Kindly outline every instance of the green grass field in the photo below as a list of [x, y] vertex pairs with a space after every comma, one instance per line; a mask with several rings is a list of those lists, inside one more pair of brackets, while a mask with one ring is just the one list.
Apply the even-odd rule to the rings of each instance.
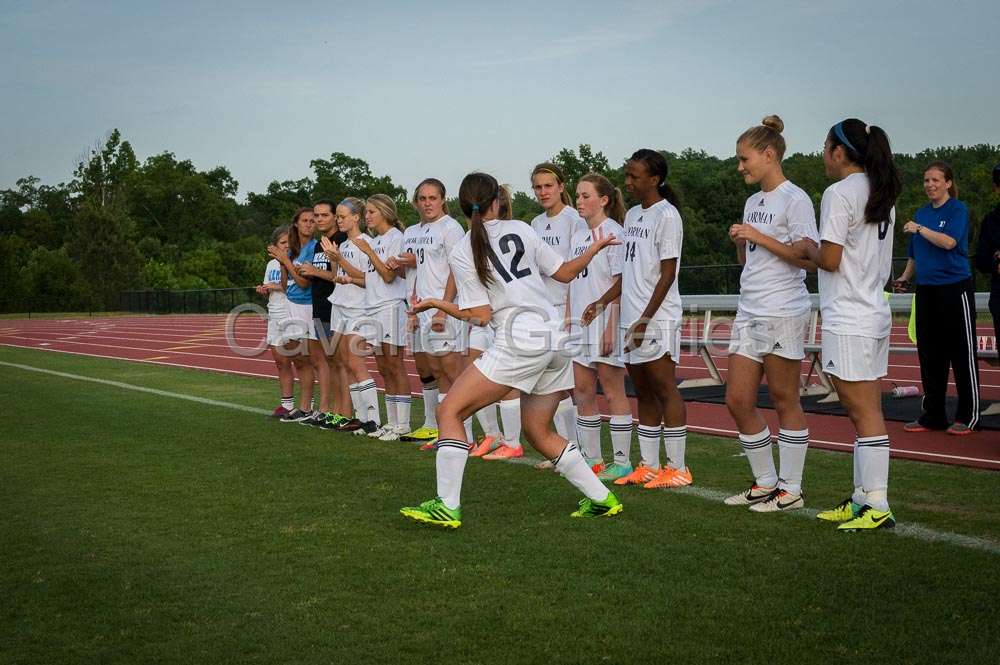
[[[11, 367], [15, 363], [270, 410], [277, 390], [268, 380], [0, 347], [3, 413], [0, 429], [0, 663], [494, 663], [565, 662], [1000, 663], [1000, 477], [996, 473], [902, 461], [893, 463], [890, 499], [901, 526], [898, 533], [843, 534], [806, 515], [756, 515], [720, 504], [713, 496], [740, 489], [748, 478], [734, 441], [692, 435], [688, 455], [698, 488], [690, 491], [623, 491], [624, 514], [612, 520], [570, 520], [578, 495], [562, 478], [523, 465], [469, 461], [465, 484], [462, 529], [449, 533], [415, 525], [398, 516], [398, 508], [434, 495], [434, 457], [404, 443], [385, 443], [275, 422], [253, 413]], [[804, 480], [809, 508], [832, 506], [850, 489], [851, 461], [846, 454], [811, 451]]]

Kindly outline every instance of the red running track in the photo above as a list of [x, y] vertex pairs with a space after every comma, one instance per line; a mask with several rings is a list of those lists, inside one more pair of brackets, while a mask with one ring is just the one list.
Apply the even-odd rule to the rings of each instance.
[[[171, 316], [137, 316], [89, 319], [25, 319], [0, 321], [0, 345], [224, 372], [275, 379], [276, 371], [267, 349], [242, 356], [225, 339], [225, 315], [175, 315]], [[894, 457], [1000, 470], [1000, 432], [983, 431], [968, 437], [953, 437], [940, 433], [904, 434], [901, 422], [887, 422]], [[848, 452], [853, 447], [854, 431], [847, 417], [808, 414], [814, 447]], [[736, 437], [734, 425], [723, 405], [688, 402], [688, 427], [693, 431], [729, 437]], [[919, 385], [919, 368], [914, 354], [892, 354], [890, 358], [886, 389], [896, 385]], [[243, 316], [234, 325], [234, 338], [238, 345], [247, 349], [260, 348], [267, 325], [255, 316]], [[981, 399], [1000, 400], [1000, 369], [981, 363]], [[682, 353], [677, 375], [681, 378], [705, 378], [708, 374], [698, 356]], [[420, 383], [411, 358], [405, 360], [414, 396], [419, 396]], [[905, 327], [895, 326], [892, 335], [894, 345], [906, 345]], [[724, 378], [727, 358], [723, 354], [713, 354]], [[777, 420], [773, 411], [764, 410], [772, 431], [777, 431]], [[992, 334], [992, 328], [981, 326], [980, 335]], [[369, 360], [373, 376], [379, 381], [373, 362]], [[803, 374], [809, 368], [803, 362]]]

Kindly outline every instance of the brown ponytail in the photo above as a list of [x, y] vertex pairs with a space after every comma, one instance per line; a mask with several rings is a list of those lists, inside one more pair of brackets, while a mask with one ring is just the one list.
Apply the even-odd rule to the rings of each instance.
[[488, 235], [483, 222], [483, 215], [500, 195], [500, 187], [496, 179], [486, 173], [474, 172], [464, 177], [459, 190], [459, 201], [462, 211], [469, 220], [469, 228], [470, 242], [474, 260], [474, 264], [478, 279], [483, 286], [488, 286], [493, 280], [488, 259], [489, 245]]
[[902, 191], [901, 177], [894, 161], [888, 137], [882, 129], [876, 126], [867, 124], [857, 118], [849, 118], [833, 126], [828, 133], [831, 149], [839, 145], [843, 147], [847, 158], [853, 163], [863, 168], [870, 181], [870, 192], [865, 211], [865, 222], [870, 223], [879, 223], [887, 221], [890, 213]]

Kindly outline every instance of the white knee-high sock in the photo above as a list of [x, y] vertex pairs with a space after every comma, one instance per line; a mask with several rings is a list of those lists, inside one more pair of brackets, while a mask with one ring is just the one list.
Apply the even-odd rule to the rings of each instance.
[[866, 495], [866, 503], [879, 511], [889, 511], [887, 496], [889, 465], [889, 453], [890, 443], [887, 435], [882, 436], [858, 438], [855, 453], [860, 459], [860, 469], [862, 478], [863, 488]]
[[602, 459], [601, 446], [601, 425], [602, 421], [600, 415], [592, 416], [579, 416], [577, 419], [577, 430], [580, 438], [579, 442], [579, 446], [585, 459], [590, 463], [594, 463]]
[[686, 425], [677, 427], [668, 427], [664, 426], [662, 429], [665, 451], [668, 458], [667, 465], [671, 468], [679, 470], [683, 470], [685, 466], [686, 439], [687, 431]]
[[384, 397], [386, 414], [386, 423], [391, 427], [395, 427], [397, 419], [397, 413], [396, 404], [397, 396], [386, 393]]
[[374, 422], [377, 425], [381, 425], [381, 419], [377, 389], [374, 380], [370, 379], [359, 384], [359, 394], [365, 415], [361, 420]]
[[520, 447], [521, 419], [520, 398], [509, 400], [500, 401], [500, 413], [503, 426], [503, 437], [506, 445], [515, 448]]
[[809, 442], [809, 429], [798, 431], [780, 429], [778, 442], [779, 454], [779, 488], [795, 495], [801, 494], [801, 486], [805, 460]]
[[757, 486], [767, 488], [772, 488], [776, 486], [778, 481], [778, 475], [773, 461], [771, 433], [766, 426], [760, 433], [746, 435], [740, 432], [739, 439], [744, 453], [748, 460]]
[[866, 495], [864, 489], [861, 468], [861, 458], [858, 452], [858, 440], [856, 437], [855, 442], [853, 458], [853, 481], [854, 489], [852, 495], [852, 501], [859, 506], [865, 505], [866, 501]]
[[609, 424], [610, 432], [614, 454], [614, 462], [623, 465], [628, 465], [630, 462], [630, 454], [633, 430], [631, 413], [623, 415], [611, 415]]
[[349, 388], [350, 396], [354, 412], [354, 417], [359, 420], [364, 421], [364, 407], [360, 391], [360, 386], [363, 384], [359, 383], [350, 384]]
[[467, 443], [451, 439], [440, 439], [437, 444], [436, 458], [437, 484], [437, 493], [448, 509], [457, 509], [460, 505], [461, 487], [469, 451]]
[[496, 403], [487, 406], [476, 412], [476, 416], [485, 436], [490, 436], [502, 438], [498, 421], [496, 410]]
[[424, 408], [424, 427], [435, 429], [437, 428], [436, 414], [436, 410], [439, 400], [439, 389], [436, 381], [423, 383], [422, 389]]
[[645, 426], [640, 423], [637, 428], [641, 459], [643, 465], [656, 470], [659, 466], [659, 455], [661, 435], [662, 431], [661, 426]]
[[[560, 402], [555, 415], [555, 421], [558, 433], [572, 443], [578, 442], [578, 434], [576, 429], [577, 419], [577, 409], [571, 397], [566, 397]], [[560, 429], [560, 420], [562, 421], [561, 427], [565, 434]]]
[[581, 455], [576, 445], [568, 442], [565, 448], [553, 462], [556, 470], [588, 498], [595, 501], [603, 501], [608, 498], [609, 491], [598, 479]]
[[410, 417], [412, 398], [408, 393], [404, 395], [396, 395], [396, 425], [400, 430], [410, 431]]

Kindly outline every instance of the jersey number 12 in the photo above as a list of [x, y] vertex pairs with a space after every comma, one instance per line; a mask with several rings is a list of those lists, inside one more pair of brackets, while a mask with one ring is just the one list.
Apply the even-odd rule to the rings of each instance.
[[498, 245], [501, 252], [505, 255], [509, 254], [513, 245], [514, 253], [510, 263], [509, 272], [503, 265], [491, 246], [488, 247], [488, 258], [497, 272], [506, 283], [525, 277], [531, 274], [530, 268], [520, 268], [519, 264], [524, 254], [524, 247], [522, 239], [516, 234], [508, 234], [500, 238]]

